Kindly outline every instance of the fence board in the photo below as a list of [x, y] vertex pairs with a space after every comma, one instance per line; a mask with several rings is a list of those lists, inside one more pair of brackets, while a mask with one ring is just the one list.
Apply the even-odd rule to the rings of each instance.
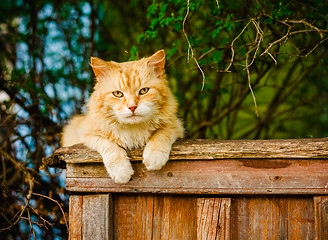
[[82, 238], [82, 196], [75, 195], [71, 195], [69, 199], [69, 239], [72, 240], [81, 240]]
[[322, 196], [318, 197], [314, 197], [315, 215], [315, 226], [316, 236], [316, 240], [328, 240], [328, 196]]
[[230, 234], [231, 210], [231, 198], [198, 198], [197, 201], [197, 239], [200, 240], [217, 240], [215, 239], [230, 240], [231, 238]]
[[[220, 140], [198, 139], [183, 139], [177, 142], [173, 145], [170, 157], [171, 160], [178, 160], [183, 159], [194, 160], [207, 159], [205, 160], [218, 159], [230, 159], [245, 158], [266, 159], [275, 158], [273, 159], [290, 158], [311, 158], [313, 159], [328, 158], [328, 138], [322, 138], [318, 139], [290, 139], [268, 140]], [[71, 147], [64, 147], [57, 150], [49, 157], [43, 158], [43, 164], [50, 166], [58, 166], [63, 167], [67, 163], [79, 163], [102, 162], [101, 156], [95, 151], [91, 150], [82, 144], [78, 144]], [[142, 149], [138, 149], [130, 152], [131, 160], [136, 161], [142, 160]]]
[[101, 195], [87, 195], [83, 196], [83, 203], [82, 207], [83, 211], [82, 218], [82, 232], [84, 240], [92, 239], [96, 239], [109, 240], [113, 239], [113, 220], [112, 222], [113, 214], [113, 209], [112, 196], [108, 194], [103, 194]]
[[137, 240], [142, 239], [196, 239], [196, 203], [196, 199], [194, 198], [182, 196], [144, 195], [117, 195], [114, 199], [114, 211], [115, 239], [133, 239]]
[[223, 194], [315, 194], [319, 195], [328, 194], [327, 184], [328, 182], [328, 159], [319, 160], [269, 159], [256, 160], [246, 159], [231, 159], [229, 160], [195, 161], [171, 161], [167, 163], [161, 171], [147, 171], [141, 162], [137, 162], [133, 163], [134, 171], [133, 180], [126, 184], [115, 184], [109, 176], [101, 163], [93, 164], [67, 164], [67, 171], [66, 188], [71, 191], [90, 192], [135, 192], [158, 193], [175, 193], [196, 194], [200, 193]]
[[314, 211], [313, 198], [303, 198], [273, 197], [269, 198], [265, 197], [254, 197], [252, 198], [232, 198], [232, 205], [233, 217], [232, 226], [232, 239], [305, 239], [309, 240], [314, 239], [315, 234], [314, 229]]

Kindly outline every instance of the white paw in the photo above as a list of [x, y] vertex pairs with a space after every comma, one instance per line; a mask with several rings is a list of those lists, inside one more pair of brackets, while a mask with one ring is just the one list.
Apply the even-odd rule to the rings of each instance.
[[146, 147], [143, 153], [143, 162], [147, 169], [150, 170], [158, 170], [162, 168], [166, 163], [168, 161], [170, 152], [160, 151], [157, 150], [153, 151]]
[[134, 172], [132, 167], [130, 161], [121, 161], [119, 162], [114, 164], [110, 164], [112, 165], [108, 167], [106, 166], [107, 171], [112, 179], [117, 183], [122, 183], [120, 184], [127, 183], [130, 179]]

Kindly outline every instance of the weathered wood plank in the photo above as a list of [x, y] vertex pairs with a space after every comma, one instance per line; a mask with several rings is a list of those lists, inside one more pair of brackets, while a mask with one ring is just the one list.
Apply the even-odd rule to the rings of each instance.
[[115, 196], [114, 201], [114, 223], [115, 227], [114, 231], [115, 239], [151, 239], [152, 235], [153, 223], [152, 216], [153, 218], [153, 202], [154, 196], [135, 196], [131, 195], [129, 196]]
[[168, 234], [169, 224], [167, 214], [169, 211], [169, 204], [166, 203], [168, 202], [164, 202], [164, 197], [160, 195], [156, 195], [156, 197], [154, 197], [154, 203], [153, 205], [154, 207], [152, 232], [153, 231], [152, 239], [156, 239], [160, 240], [163, 239], [168, 239], [168, 235], [166, 236], [165, 234], [166, 230]]
[[69, 239], [72, 240], [82, 240], [82, 196], [75, 195], [71, 195], [69, 199]]
[[196, 239], [196, 199], [192, 197], [179, 196], [147, 195], [116, 195], [114, 198], [114, 211], [115, 239], [132, 239], [136, 240], [147, 239]]
[[82, 218], [82, 229], [83, 239], [96, 239], [109, 240], [113, 239], [113, 207], [112, 196], [108, 194], [103, 194], [99, 195], [83, 195], [83, 203], [82, 207], [83, 211]]
[[114, 211], [115, 239], [133, 239], [137, 240], [142, 239], [202, 239], [206, 240], [215, 239], [230, 239], [230, 230], [231, 200], [228, 198], [199, 198], [195, 196], [167, 195], [141, 195], [115, 195], [114, 200]]
[[193, 240], [197, 238], [197, 199], [195, 198], [183, 196], [176, 196], [170, 199], [170, 209], [169, 218], [170, 234], [168, 239], [180, 239]]
[[[320, 158], [328, 158], [328, 138], [323, 138], [319, 139], [300, 139], [278, 140], [219, 140], [197, 139], [183, 139], [177, 142], [173, 145], [170, 157], [171, 160], [178, 160], [182, 159], [195, 160], [227, 159], [250, 158], [254, 159], [273, 158]], [[43, 163], [49, 166], [57, 166], [62, 167], [65, 163], [102, 162], [101, 156], [95, 151], [91, 150], [82, 144], [78, 144], [71, 147], [66, 147], [58, 149], [49, 157], [43, 158]], [[130, 151], [131, 159], [133, 161], [137, 161], [142, 159], [142, 149]]]
[[328, 193], [328, 160], [295, 160], [289, 159], [281, 160], [265, 159], [261, 160], [237, 159], [232, 159], [228, 160], [198, 161], [172, 161], [167, 163], [161, 171], [147, 171], [141, 162], [132, 163], [135, 173], [132, 180], [126, 184], [117, 184], [112, 181], [102, 164], [68, 164], [67, 171], [66, 188], [71, 191], [92, 192], [137, 192], [156, 193], [221, 194], [302, 194], [323, 195]]
[[328, 196], [317, 196], [319, 197], [314, 197], [315, 217], [315, 224], [316, 240], [328, 240]]
[[313, 198], [303, 198], [273, 197], [269, 198], [265, 197], [259, 197], [255, 198], [232, 198], [232, 220], [232, 239], [305, 239], [310, 240], [315, 238], [314, 223], [314, 213]]
[[231, 233], [230, 227], [231, 228], [230, 224], [231, 220], [231, 198], [197, 198], [197, 239], [200, 240], [216, 240], [214, 239], [231, 240], [230, 231]]

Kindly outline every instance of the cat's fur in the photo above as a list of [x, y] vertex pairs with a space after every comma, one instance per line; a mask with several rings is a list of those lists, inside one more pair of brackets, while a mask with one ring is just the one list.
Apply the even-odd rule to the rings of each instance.
[[117, 183], [127, 183], [133, 174], [133, 170], [125, 149], [131, 149], [145, 146], [143, 154], [143, 162], [148, 170], [158, 170], [167, 162], [171, 150], [171, 146], [179, 137], [183, 137], [183, 127], [181, 122], [177, 117], [177, 103], [168, 85], [164, 71], [165, 59], [165, 52], [161, 50], [149, 57], [134, 61], [120, 63], [104, 61], [98, 58], [91, 57], [91, 64], [97, 80], [94, 90], [90, 97], [86, 114], [73, 117], [63, 130], [62, 141], [62, 146], [69, 146], [78, 143], [83, 143], [100, 153], [108, 173]]

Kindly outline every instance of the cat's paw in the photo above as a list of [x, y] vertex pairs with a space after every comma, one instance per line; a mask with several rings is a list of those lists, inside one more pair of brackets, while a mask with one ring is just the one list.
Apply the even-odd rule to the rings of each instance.
[[168, 161], [170, 152], [164, 151], [155, 150], [151, 150], [151, 149], [146, 147], [143, 153], [143, 162], [147, 169], [148, 170], [158, 170], [162, 168], [166, 163]]
[[129, 182], [130, 179], [134, 172], [132, 167], [130, 161], [122, 161], [115, 164], [114, 164], [107, 168], [106, 166], [106, 168], [111, 178], [117, 183], [123, 184]]

